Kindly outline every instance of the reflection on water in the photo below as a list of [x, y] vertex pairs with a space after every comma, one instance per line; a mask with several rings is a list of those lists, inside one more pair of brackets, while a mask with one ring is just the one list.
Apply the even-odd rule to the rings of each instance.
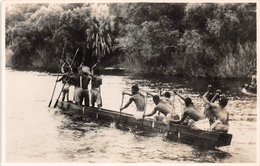
[[[229, 98], [229, 103], [227, 108], [230, 112], [230, 131], [233, 135], [231, 146], [223, 147], [213, 150], [205, 150], [197, 149], [191, 146], [179, 143], [166, 141], [163, 135], [159, 134], [151, 135], [144, 133], [140, 134], [123, 128], [118, 130], [114, 125], [105, 125], [76, 117], [71, 117], [59, 114], [58, 110], [54, 108], [48, 108], [56, 77], [44, 73], [32, 72], [18, 72], [8, 70], [6, 74], [6, 132], [6, 162], [70, 162], [93, 163], [137, 163], [141, 162], [162, 163], [219, 163], [256, 162], [256, 98], [243, 95], [239, 90], [242, 82], [238, 80], [217, 80], [211, 81], [216, 87], [221, 89]], [[138, 84], [142, 90], [146, 90], [152, 93], [157, 91], [157, 88], [160, 83], [165, 89], [175, 89], [182, 91], [183, 95], [191, 96], [195, 104], [202, 108], [203, 104], [199, 94], [203, 94], [210, 80], [202, 79], [193, 79], [170, 77], [153, 77], [103, 76], [103, 84], [101, 88], [103, 99], [103, 107], [108, 109], [119, 110], [122, 95], [122, 91], [129, 90], [133, 84]], [[151, 98], [148, 98], [147, 113], [153, 110], [154, 105]], [[61, 84], [57, 84], [56, 92], [53, 98], [52, 107], [61, 89]], [[175, 106], [178, 113], [181, 112], [182, 107], [177, 96]], [[131, 113], [135, 109], [133, 104], [123, 112]], [[124, 104], [128, 101], [129, 97], [124, 97]]]

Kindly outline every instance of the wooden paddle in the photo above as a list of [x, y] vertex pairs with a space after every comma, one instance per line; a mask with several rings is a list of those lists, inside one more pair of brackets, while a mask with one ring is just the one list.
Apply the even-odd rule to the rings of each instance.
[[[120, 112], [118, 120], [116, 123], [116, 126], [118, 126], [120, 122], [121, 114], [122, 110], [120, 109]], [[122, 93], [121, 107], [120, 108], [122, 108], [123, 104], [124, 97], [124, 93]]]
[[[58, 97], [55, 103], [54, 107], [55, 109], [58, 103], [58, 101], [60, 97], [65, 86], [65, 83], [64, 83]], [[70, 65], [71, 66], [73, 65], [75, 59], [78, 51], [79, 49], [79, 47], [76, 51], [76, 52], [72, 61]], [[70, 68], [68, 72], [69, 73], [71, 71], [71, 67]], [[66, 80], [68, 79], [69, 75], [70, 74], [68, 74]]]
[[[48, 107], [52, 106], [51, 105], [54, 94], [56, 88], [57, 82], [61, 69], [61, 63], [60, 61], [60, 66], [58, 72], [57, 78], [56, 79], [53, 91], [50, 102], [49, 103]], [[63, 49], [63, 51], [61, 57], [62, 59], [64, 55], [64, 51], [66, 46], [66, 40], [65, 38], [65, 43]]]

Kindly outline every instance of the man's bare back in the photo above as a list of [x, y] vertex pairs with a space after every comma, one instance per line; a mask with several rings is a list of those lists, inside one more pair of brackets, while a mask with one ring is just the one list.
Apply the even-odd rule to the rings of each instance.
[[134, 101], [135, 104], [137, 108], [137, 111], [144, 111], [145, 105], [145, 99], [143, 95], [139, 93], [134, 94], [133, 96], [131, 96], [130, 100]]
[[190, 116], [189, 117], [195, 121], [197, 121], [205, 119], [206, 117], [203, 113], [198, 110], [200, 109], [198, 109], [192, 105], [193, 106], [190, 106], [186, 108], [185, 108], [184, 112], [184, 116], [186, 117]]

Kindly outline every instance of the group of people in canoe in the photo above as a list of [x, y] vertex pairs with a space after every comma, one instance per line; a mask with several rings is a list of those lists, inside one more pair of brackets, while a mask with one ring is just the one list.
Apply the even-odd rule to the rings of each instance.
[[[141, 119], [147, 117], [154, 116], [154, 120], [158, 121], [162, 121], [166, 124], [172, 125], [172, 123], [179, 124], [188, 125], [195, 129], [204, 130], [209, 130], [227, 133], [229, 129], [229, 113], [225, 108], [228, 102], [227, 97], [220, 95], [221, 91], [219, 89], [214, 92], [211, 85], [208, 86], [208, 90], [202, 97], [204, 104], [204, 111], [203, 111], [194, 105], [190, 97], [185, 98], [179, 94], [175, 90], [172, 98], [170, 92], [165, 92], [163, 96], [160, 93], [155, 95], [148, 93], [146, 94], [152, 96], [155, 106], [151, 113], [145, 114], [144, 113], [146, 101], [145, 103], [145, 95], [139, 92], [139, 87], [135, 84], [131, 89], [131, 94], [124, 92], [123, 91], [123, 95], [127, 94], [131, 96], [129, 100], [120, 110], [121, 111], [128, 107], [133, 101], [136, 106], [136, 110], [137, 114], [136, 119]], [[181, 117], [177, 113], [174, 106], [175, 102], [175, 95], [179, 96], [183, 101], [184, 108]], [[217, 100], [219, 103], [215, 103]], [[154, 115], [157, 113], [158, 111], [158, 115]]]
[[[73, 101], [75, 104], [82, 105], [84, 100], [84, 105], [86, 106], [90, 106], [90, 102], [91, 102], [91, 106], [94, 107], [96, 102], [97, 107], [101, 110], [102, 104], [102, 100], [100, 91], [100, 87], [102, 84], [102, 79], [100, 76], [100, 72], [98, 68], [94, 68], [90, 69], [89, 67], [82, 65], [78, 67], [72, 67], [64, 63], [61, 70], [63, 74], [61, 78], [57, 80], [57, 82], [61, 81], [64, 85], [62, 91], [62, 101], [64, 101], [66, 96], [67, 101], [69, 101], [69, 92], [70, 86], [74, 86], [75, 87], [74, 92]], [[89, 85], [91, 81], [91, 89], [89, 94], [89, 89], [88, 87]]]
[[[131, 87], [131, 93], [123, 92], [123, 95], [127, 94], [131, 96], [129, 100], [125, 105], [120, 108], [120, 112], [125, 109], [133, 102], [135, 103], [136, 107], [136, 111], [134, 115], [136, 119], [142, 119], [146, 117], [154, 116], [154, 120], [163, 122], [170, 125], [173, 123], [178, 124], [188, 125], [195, 129], [206, 130], [211, 130], [223, 132], [227, 133], [229, 128], [229, 114], [225, 107], [227, 106], [228, 100], [225, 96], [220, 97], [220, 90], [213, 91], [213, 89], [211, 85], [208, 86], [208, 90], [202, 97], [205, 107], [203, 112], [197, 107], [193, 103], [190, 97], [185, 98], [179, 94], [175, 90], [171, 98], [171, 93], [167, 91], [164, 95], [160, 94], [152, 94], [147, 92], [147, 96], [148, 95], [152, 96], [154, 104], [156, 105], [152, 111], [148, 114], [144, 114], [146, 107], [146, 101], [147, 97], [143, 94], [139, 92], [139, 87], [135, 85]], [[90, 106], [90, 101], [93, 108], [96, 103], [99, 110], [102, 106], [101, 92], [100, 94], [100, 87], [102, 84], [102, 79], [100, 75], [99, 69], [95, 68], [90, 68], [86, 66], [82, 65], [73, 68], [70, 66], [63, 65], [62, 70], [63, 74], [61, 78], [57, 80], [57, 82], [62, 81], [64, 85], [62, 91], [62, 101], [64, 101], [66, 96], [68, 102], [69, 100], [69, 87], [74, 85], [74, 92], [73, 101], [75, 104], [82, 105], [84, 100], [84, 106]], [[179, 96], [181, 100], [182, 98], [184, 108], [181, 116], [176, 112], [175, 107], [175, 95]], [[91, 81], [91, 89], [89, 94], [88, 86]], [[219, 101], [219, 104], [215, 103], [215, 101]], [[157, 116], [155, 114], [158, 112]]]

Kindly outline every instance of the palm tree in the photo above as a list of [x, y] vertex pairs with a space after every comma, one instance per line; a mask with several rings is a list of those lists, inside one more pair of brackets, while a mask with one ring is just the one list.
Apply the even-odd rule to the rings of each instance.
[[111, 30], [110, 21], [109, 19], [104, 19], [98, 20], [94, 19], [91, 21], [92, 25], [86, 30], [87, 38], [87, 48], [93, 50], [92, 55], [93, 57], [96, 56], [97, 60], [101, 60], [99, 59], [103, 57], [108, 53], [108, 55], [111, 51], [112, 45], [112, 41], [110, 35]]

